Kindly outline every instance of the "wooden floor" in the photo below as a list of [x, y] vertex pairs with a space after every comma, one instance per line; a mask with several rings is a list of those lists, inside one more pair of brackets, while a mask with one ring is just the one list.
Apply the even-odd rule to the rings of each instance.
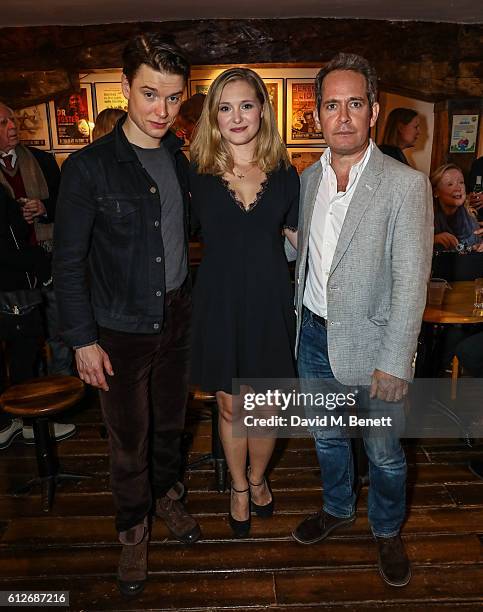
[[[70, 610], [187, 610], [198, 611], [239, 610], [288, 612], [392, 610], [399, 611], [445, 610], [472, 611], [483, 607], [483, 482], [471, 474], [465, 464], [470, 457], [483, 458], [483, 445], [469, 451], [462, 444], [431, 440], [408, 446], [410, 511], [403, 532], [413, 567], [413, 578], [409, 586], [398, 590], [384, 585], [377, 572], [375, 546], [369, 534], [367, 519], [367, 489], [362, 489], [356, 524], [323, 543], [304, 547], [291, 539], [290, 533], [305, 514], [319, 509], [321, 501], [320, 481], [311, 439], [281, 441], [270, 477], [276, 500], [276, 513], [271, 520], [254, 519], [249, 540], [233, 541], [227, 519], [228, 494], [214, 492], [212, 466], [206, 465], [187, 474], [188, 509], [199, 518], [204, 539], [190, 548], [171, 540], [161, 521], [154, 524], [149, 559], [150, 576], [143, 595], [131, 602], [120, 597], [114, 578], [120, 549], [113, 526], [113, 508], [108, 486], [107, 445], [102, 433], [99, 409], [92, 398], [70, 419], [78, 424], [78, 435], [59, 444], [59, 455], [65, 468], [94, 474], [93, 480], [65, 485], [58, 492], [50, 515], [42, 514], [38, 495], [12, 497], [7, 490], [35, 472], [34, 450], [17, 441], [0, 455], [0, 590], [70, 590]], [[198, 420], [199, 405], [191, 409], [194, 442], [191, 454], [192, 459], [210, 450], [210, 421]]]

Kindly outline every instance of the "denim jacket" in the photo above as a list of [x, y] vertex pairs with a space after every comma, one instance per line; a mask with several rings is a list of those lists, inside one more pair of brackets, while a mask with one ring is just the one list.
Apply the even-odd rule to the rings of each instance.
[[[132, 333], [158, 333], [162, 330], [165, 292], [164, 257], [161, 229], [160, 199], [157, 185], [142, 166], [123, 131], [121, 119], [111, 133], [70, 156], [63, 165], [55, 225], [54, 276], [63, 339], [72, 347], [86, 346], [98, 340], [97, 326]], [[185, 212], [185, 227], [184, 238], [187, 249], [188, 203], [187, 160], [181, 150], [182, 141], [168, 131], [162, 142], [172, 157], [183, 196]]]

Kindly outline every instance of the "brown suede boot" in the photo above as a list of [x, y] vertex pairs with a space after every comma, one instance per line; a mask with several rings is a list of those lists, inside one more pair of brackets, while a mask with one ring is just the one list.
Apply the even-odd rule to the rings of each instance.
[[128, 530], [119, 533], [119, 540], [123, 544], [118, 567], [118, 584], [120, 592], [124, 595], [130, 597], [138, 595], [143, 591], [147, 575], [147, 548], [149, 537], [148, 519], [146, 517], [143, 522], [135, 526]]
[[156, 515], [164, 520], [169, 530], [175, 538], [184, 543], [190, 544], [195, 542], [201, 537], [201, 531], [199, 526], [195, 519], [187, 512], [181, 500], [184, 494], [184, 485], [178, 481], [165, 495], [156, 501]]
[[391, 586], [398, 587], [406, 586], [410, 582], [411, 576], [411, 569], [409, 560], [406, 552], [405, 547], [400, 535], [388, 538], [382, 537], [376, 537], [375, 539], [378, 546], [379, 566], [380, 573], [385, 582]]

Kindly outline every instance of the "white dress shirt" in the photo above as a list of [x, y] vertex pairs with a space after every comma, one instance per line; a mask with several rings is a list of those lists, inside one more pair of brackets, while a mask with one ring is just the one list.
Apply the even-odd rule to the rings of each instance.
[[345, 192], [337, 192], [337, 177], [331, 165], [331, 152], [329, 147], [319, 160], [322, 166], [322, 177], [317, 194], [310, 227], [308, 257], [308, 271], [303, 300], [303, 304], [310, 310], [321, 317], [327, 318], [327, 310], [326, 289], [333, 258], [349, 204], [356, 189], [360, 177], [368, 161], [375, 144], [370, 140], [366, 151], [362, 159], [351, 167], [347, 188]]
[[5, 167], [7, 166], [6, 165], [3, 159], [3, 157], [7, 155], [11, 155], [12, 157], [11, 162], [12, 168], [15, 168], [16, 163], [17, 159], [17, 155], [15, 151], [15, 148], [13, 148], [7, 152], [2, 153], [0, 159], [0, 163]]

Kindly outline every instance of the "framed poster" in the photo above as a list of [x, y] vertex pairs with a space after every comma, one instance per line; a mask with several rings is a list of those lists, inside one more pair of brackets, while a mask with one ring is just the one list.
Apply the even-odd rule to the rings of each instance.
[[53, 149], [76, 149], [89, 144], [91, 137], [91, 133], [93, 126], [93, 116], [91, 84], [83, 83], [78, 91], [73, 91], [50, 102], [50, 111], [53, 139]]
[[307, 168], [318, 161], [323, 153], [325, 148], [324, 147], [302, 148], [296, 147], [298, 148], [289, 148], [287, 149], [290, 161], [297, 171], [299, 175]]
[[19, 135], [20, 143], [27, 146], [33, 146], [40, 149], [45, 150], [51, 149], [51, 142], [48, 117], [47, 104], [43, 103], [14, 111]]
[[197, 93], [201, 93], [206, 95], [210, 86], [214, 79], [199, 79], [197, 80], [190, 80], [189, 95], [190, 97]]
[[316, 105], [315, 96], [315, 87], [313, 79], [307, 78], [300, 79], [287, 79], [287, 102], [286, 115], [287, 121], [286, 126], [287, 132], [287, 136], [286, 140], [287, 144], [324, 144], [323, 134], [317, 130], [313, 113]]
[[279, 132], [282, 138], [284, 137], [284, 126], [283, 89], [284, 78], [267, 78], [262, 79], [267, 88], [269, 98], [273, 108]]
[[94, 84], [95, 90], [96, 109], [98, 114], [103, 110], [107, 108], [120, 108], [125, 111], [127, 111], [127, 101], [122, 92], [121, 83], [109, 82], [111, 83], [97, 82]]
[[476, 145], [478, 130], [478, 114], [466, 115], [453, 115], [452, 123], [450, 149], [450, 153], [474, 153], [476, 149]]

